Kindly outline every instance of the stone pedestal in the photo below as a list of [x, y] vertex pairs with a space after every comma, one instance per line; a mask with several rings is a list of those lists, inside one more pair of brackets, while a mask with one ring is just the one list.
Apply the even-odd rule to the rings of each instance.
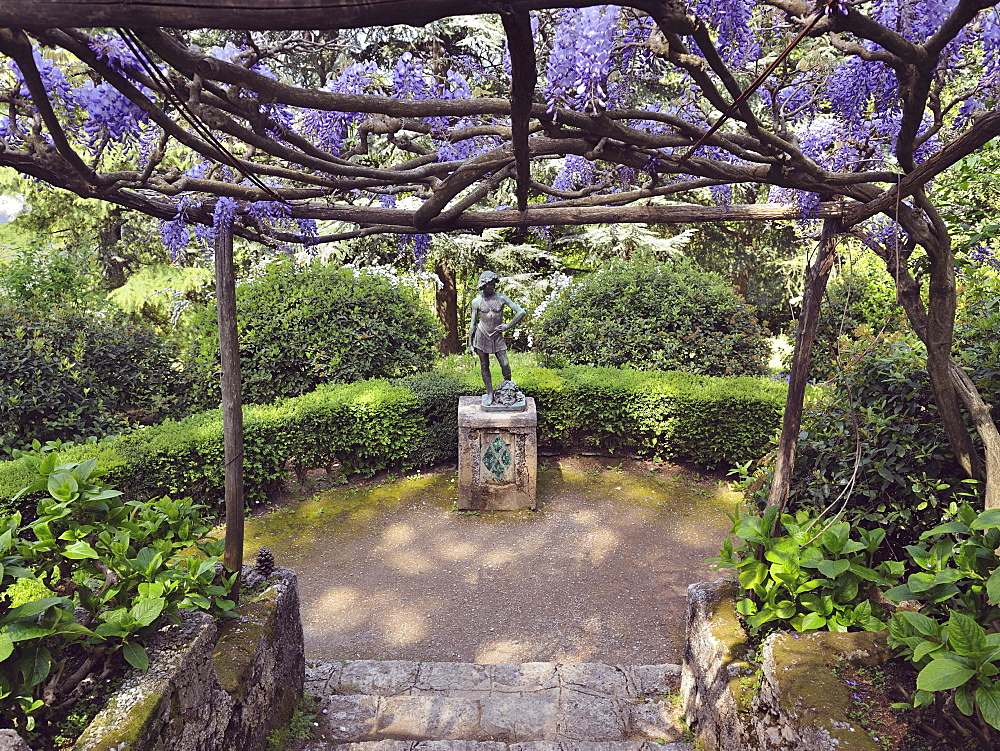
[[458, 409], [459, 443], [458, 506], [459, 510], [509, 510], [536, 507], [537, 451], [537, 415], [534, 398], [528, 397], [524, 411], [508, 412], [486, 411], [482, 409], [480, 397], [460, 397]]

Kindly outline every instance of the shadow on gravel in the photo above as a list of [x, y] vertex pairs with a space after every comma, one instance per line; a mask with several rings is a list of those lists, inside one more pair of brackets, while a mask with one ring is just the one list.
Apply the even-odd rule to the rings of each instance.
[[717, 577], [704, 558], [716, 555], [730, 524], [726, 516], [738, 499], [723, 482], [672, 466], [599, 457], [575, 457], [540, 461], [538, 512], [455, 512], [455, 469], [338, 487], [291, 501], [247, 521], [247, 558], [265, 544], [279, 563], [298, 572], [307, 659], [410, 659], [488, 663], [542, 661], [648, 664], [679, 662], [684, 635], [686, 589], [689, 583]]

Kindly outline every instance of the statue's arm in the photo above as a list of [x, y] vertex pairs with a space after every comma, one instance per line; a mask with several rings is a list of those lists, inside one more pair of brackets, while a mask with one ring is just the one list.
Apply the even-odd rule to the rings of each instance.
[[509, 330], [518, 324], [526, 315], [525, 309], [505, 295], [501, 295], [501, 297], [506, 304], [514, 311], [514, 316], [510, 322], [506, 324], [502, 324], [498, 328], [503, 331]]

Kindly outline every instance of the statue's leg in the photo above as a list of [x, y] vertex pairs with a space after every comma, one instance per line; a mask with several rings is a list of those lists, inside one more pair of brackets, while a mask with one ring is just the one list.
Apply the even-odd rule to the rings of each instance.
[[493, 391], [492, 386], [492, 379], [490, 369], [489, 354], [477, 349], [477, 354], [479, 355], [481, 366], [481, 373], [486, 390], [487, 399], [486, 404], [492, 404]]
[[496, 354], [504, 380], [511, 380], [511, 370], [508, 357], [506, 350], [502, 350], [496, 353]]

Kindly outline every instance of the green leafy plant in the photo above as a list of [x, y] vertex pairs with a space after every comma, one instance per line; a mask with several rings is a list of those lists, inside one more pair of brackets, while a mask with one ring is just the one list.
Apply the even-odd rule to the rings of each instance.
[[670, 264], [621, 263], [595, 272], [570, 286], [544, 310], [535, 328], [535, 350], [543, 364], [560, 367], [570, 364], [672, 370], [708, 375], [762, 375], [770, 352], [764, 331], [755, 320], [753, 308], [741, 301], [722, 278], [680, 261]]
[[124, 316], [105, 313], [97, 314], [59, 309], [44, 311], [0, 298], [0, 431], [0, 445], [19, 449], [34, 440], [76, 440], [85, 436], [100, 436], [121, 431], [132, 424], [157, 422], [167, 416], [182, 414], [187, 408], [188, 376], [174, 368], [177, 353], [147, 328], [126, 322]]
[[995, 509], [977, 513], [970, 505], [953, 503], [948, 510], [951, 518], [920, 535], [921, 544], [907, 546], [906, 551], [918, 570], [909, 575], [905, 582], [886, 591], [884, 597], [895, 602], [916, 600], [924, 603], [923, 613], [930, 615], [945, 615], [950, 609], [971, 613], [982, 626], [989, 627], [1000, 619], [1000, 559], [995, 552], [1000, 546], [1000, 510]]
[[[244, 399], [252, 403], [269, 403], [278, 398], [303, 395], [322, 383], [358, 381], [376, 377], [400, 377], [431, 368], [441, 335], [436, 319], [412, 292], [373, 273], [359, 272], [324, 264], [296, 265], [292, 260], [270, 264], [259, 278], [240, 285], [237, 291], [237, 312]], [[188, 367], [201, 376], [201, 397], [206, 405], [218, 403], [219, 357], [216, 308], [210, 305], [191, 324], [201, 335], [200, 344], [190, 355]]]
[[938, 695], [947, 698], [939, 707], [952, 714], [953, 720], [968, 731], [983, 748], [993, 748], [989, 727], [1000, 730], [1000, 637], [994, 630], [1000, 618], [1000, 561], [996, 552], [1000, 544], [1000, 510], [988, 510], [978, 514], [969, 504], [951, 504], [946, 520], [921, 535], [922, 544], [907, 546], [907, 553], [917, 570], [909, 575], [905, 582], [885, 591], [886, 599], [899, 603], [914, 601], [920, 605], [920, 612], [900, 608], [889, 621], [890, 644], [919, 671], [911, 706], [916, 708], [928, 706]]
[[[21, 491], [21, 495], [44, 490], [34, 521], [22, 526], [19, 513], [0, 519], [0, 574], [0, 706], [6, 719], [20, 730], [30, 731], [38, 721], [71, 711], [96, 677], [106, 673], [119, 656], [135, 668], [147, 670], [148, 658], [143, 642], [165, 617], [178, 623], [178, 610], [202, 610], [217, 616], [230, 616], [236, 605], [227, 597], [235, 575], [223, 575], [217, 565], [223, 543], [206, 536], [210, 528], [199, 519], [202, 508], [190, 500], [154, 499], [144, 503], [123, 500], [121, 492], [100, 482], [96, 458], [58, 465], [56, 452], [28, 454], [22, 460], [32, 465], [39, 479]], [[44, 583], [48, 594], [13, 606], [9, 591], [14, 581], [25, 577]]]
[[[879, 556], [902, 558], [904, 545], [915, 543], [920, 532], [933, 526], [951, 501], [976, 493], [976, 486], [968, 483], [950, 448], [941, 426], [925, 366], [923, 345], [899, 334], [857, 342], [846, 350], [852, 359], [826, 391], [820, 391], [804, 412], [789, 501], [791, 509], [821, 509], [845, 496], [844, 520], [859, 526], [884, 529], [888, 538]], [[773, 467], [762, 468], [750, 494], [751, 504], [760, 507], [766, 498]]]
[[846, 522], [826, 522], [804, 511], [780, 516], [784, 534], [772, 536], [777, 518], [776, 508], [771, 507], [761, 516], [737, 512], [733, 516], [733, 527], [730, 534], [739, 539], [736, 545], [727, 537], [717, 563], [719, 568], [735, 568], [739, 573], [740, 586], [748, 593], [737, 602], [737, 610], [744, 618], [751, 635], [782, 628], [804, 631], [823, 629], [841, 632], [851, 630], [879, 630], [886, 627], [879, 607], [873, 604], [868, 591], [874, 585], [884, 585], [896, 567], [885, 563], [877, 569], [871, 567], [871, 560], [885, 536], [881, 530], [857, 529], [858, 539], [852, 539], [852, 527]]

